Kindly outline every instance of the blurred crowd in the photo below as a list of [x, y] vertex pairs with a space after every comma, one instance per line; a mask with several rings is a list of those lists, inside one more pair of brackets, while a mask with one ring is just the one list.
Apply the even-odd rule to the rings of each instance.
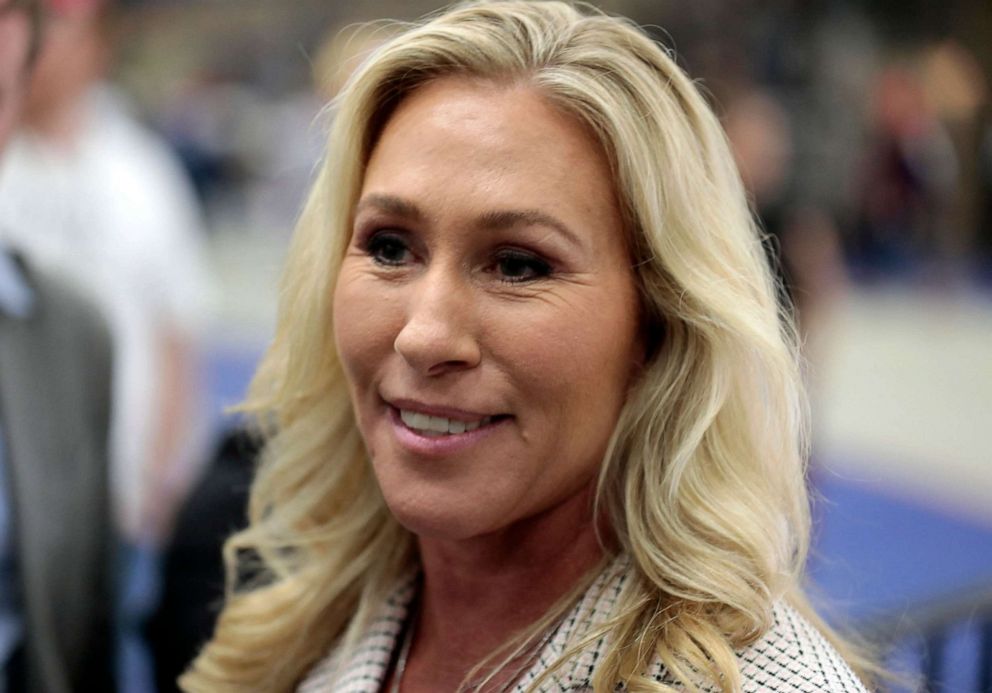
[[[318, 160], [334, 95], [365, 54], [389, 36], [388, 28], [358, 23], [384, 16], [412, 19], [432, 5], [370, 3], [366, 16], [347, 15], [342, 3], [112, 3], [108, 0], [43, 0], [46, 29], [25, 86], [19, 123], [0, 158], [0, 253], [55, 277], [99, 308], [112, 342], [109, 492], [115, 537], [117, 677], [126, 690], [174, 690], [173, 678], [210, 629], [210, 606], [221, 594], [219, 538], [241, 520], [251, 447], [208, 426], [201, 363], [211, 346], [205, 336], [220, 289], [209, 269], [208, 246], [216, 234], [285, 243]], [[705, 88], [722, 116], [768, 245], [815, 356], [817, 329], [850, 282], [893, 282], [942, 289], [992, 287], [992, 9], [985, 0], [905, 3], [801, 0], [647, 2], [619, 1], [602, 5], [643, 22]], [[11, 554], [0, 521], [0, 565]], [[6, 428], [0, 452], [13, 444]], [[176, 602], [176, 588], [194, 596]], [[5, 605], [0, 593], [0, 637]]]
[[[757, 207], [791, 265], [815, 266], [831, 253], [858, 279], [896, 278], [912, 281], [954, 281], [987, 272], [990, 248], [990, 129], [988, 77], [992, 60], [987, 38], [992, 28], [988, 3], [970, 1], [918, 5], [824, 1], [650, 3], [630, 1], [603, 4], [657, 28], [656, 35], [706, 87], [724, 118]], [[126, 45], [135, 66], [148, 65], [181, 48], [197, 55], [156, 70], [160, 88], [153, 94], [147, 84], [133, 86], [151, 122], [168, 138], [190, 172], [208, 215], [208, 228], [242, 228], [287, 234], [323, 137], [322, 109], [346, 73], [337, 69], [376, 39], [376, 28], [347, 32], [352, 23], [387, 15], [416, 16], [416, 3], [370, 7], [368, 16], [342, 16], [341, 8], [301, 3], [295, 11], [256, 7], [241, 20], [232, 17], [220, 44], [210, 42], [222, 5], [198, 9], [156, 6], [134, 13]], [[154, 46], [140, 45], [149, 31], [170, 20], [178, 23], [171, 36], [159, 36]], [[127, 84], [147, 79], [149, 71], [134, 67], [122, 74]], [[833, 226], [835, 248], [827, 239], [826, 226]], [[795, 225], [813, 230], [792, 234]]]

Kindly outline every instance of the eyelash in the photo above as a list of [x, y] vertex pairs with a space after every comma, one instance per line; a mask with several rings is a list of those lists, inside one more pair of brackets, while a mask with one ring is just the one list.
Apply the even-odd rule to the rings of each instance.
[[412, 253], [407, 242], [400, 234], [380, 231], [371, 234], [364, 244], [364, 250], [372, 259], [376, 263], [385, 267], [397, 267], [402, 265], [403, 260], [392, 260], [384, 258], [381, 254], [383, 250], [392, 247], [392, 249], [400, 249], [408, 253]]
[[505, 248], [497, 251], [492, 267], [495, 271], [499, 271], [499, 265], [507, 261], [519, 263], [531, 272], [531, 276], [524, 278], [510, 278], [506, 272], [501, 272], [500, 281], [510, 284], [517, 284], [530, 282], [545, 278], [552, 274], [552, 267], [550, 263], [533, 253], [514, 249]]
[[[552, 264], [533, 252], [512, 248], [500, 248], [494, 253], [493, 260], [487, 267], [487, 271], [499, 274], [499, 281], [508, 284], [523, 284], [549, 277], [553, 272]], [[407, 255], [412, 255], [412, 251], [402, 234], [389, 231], [378, 231], [372, 233], [364, 243], [364, 250], [376, 264], [388, 268], [401, 267], [408, 260]], [[528, 276], [512, 276], [506, 272], [508, 268], [505, 263], [518, 263], [516, 269], [523, 269]], [[394, 255], [396, 250], [405, 254], [402, 260], [387, 255]]]

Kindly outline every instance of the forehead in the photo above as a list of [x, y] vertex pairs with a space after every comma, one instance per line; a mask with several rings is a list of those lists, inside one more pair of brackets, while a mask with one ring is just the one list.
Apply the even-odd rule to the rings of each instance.
[[509, 145], [519, 145], [519, 149], [527, 149], [538, 143], [548, 143], [543, 149], [553, 149], [563, 155], [598, 159], [601, 154], [599, 145], [588, 129], [577, 119], [557, 106], [537, 88], [525, 82], [499, 82], [482, 78], [450, 76], [427, 82], [404, 97], [387, 120], [379, 137], [379, 141], [390, 132], [415, 128], [435, 132], [443, 130], [447, 135], [458, 138], [468, 136], [478, 152], [498, 145], [503, 152], [509, 152]]
[[565, 215], [593, 217], [612, 226], [616, 212], [613, 175], [600, 146], [583, 123], [554, 105], [542, 92], [527, 84], [506, 84], [460, 77], [448, 77], [429, 83], [406, 97], [387, 121], [372, 152], [365, 175], [363, 192], [398, 194], [449, 207], [464, 204], [514, 204]]

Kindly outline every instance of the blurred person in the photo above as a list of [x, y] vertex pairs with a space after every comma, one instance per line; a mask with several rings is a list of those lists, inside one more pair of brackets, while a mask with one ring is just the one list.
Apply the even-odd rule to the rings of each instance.
[[[198, 338], [205, 318], [207, 282], [201, 250], [199, 211], [189, 185], [168, 149], [133, 118], [121, 96], [102, 82], [110, 60], [109, 35], [114, 7], [101, 0], [44, 0], [49, 22], [24, 106], [24, 119], [0, 168], [0, 221], [6, 242], [46, 270], [66, 278], [96, 301], [107, 317], [115, 345], [111, 445], [113, 495], [116, 520], [123, 540], [122, 563], [125, 585], [121, 615], [131, 634], [154, 601], [157, 551], [168, 531], [177, 505], [205, 457], [206, 423], [200, 396], [197, 358]], [[132, 652], [139, 642], [136, 636], [125, 639], [125, 652]]]
[[918, 72], [909, 65], [894, 61], [879, 72], [872, 93], [872, 142], [860, 173], [860, 215], [850, 249], [854, 268], [865, 279], [892, 277], [917, 278], [932, 268], [939, 255], [960, 175], [960, 163], [947, 130], [937, 117], [927, 96]]
[[[95, 308], [57, 281], [18, 258], [0, 240], [0, 692], [64, 693], [114, 690], [113, 643], [112, 522], [107, 455], [111, 390], [111, 346], [104, 322]], [[28, 84], [28, 68], [39, 48], [41, 15], [37, 0], [0, 0], [0, 157]]]
[[163, 554], [161, 598], [148, 622], [146, 634], [153, 661], [156, 692], [167, 693], [178, 690], [177, 680], [212, 633], [223, 600], [224, 584], [223, 543], [232, 532], [244, 528], [246, 524], [245, 510], [252, 476], [257, 462], [256, 440], [242, 428], [232, 428], [221, 440], [207, 468], [180, 508], [173, 532]]
[[990, 113], [986, 118], [981, 145], [978, 153], [979, 159], [979, 169], [978, 173], [979, 185], [978, 191], [979, 197], [979, 227], [977, 237], [977, 241], [979, 260], [979, 277], [984, 286], [992, 287], [992, 118]]
[[[157, 127], [167, 139], [190, 177], [204, 210], [207, 228], [211, 233], [232, 225], [242, 234], [246, 228], [244, 194], [242, 190], [252, 173], [246, 152], [245, 120], [260, 107], [260, 99], [245, 82], [245, 76], [210, 67], [200, 67], [186, 77], [156, 115]], [[251, 147], [264, 148], [269, 142], [263, 137], [264, 142], [250, 142]]]
[[791, 321], [784, 316], [724, 133], [693, 82], [658, 45], [628, 21], [559, 2], [476, 2], [457, 5], [386, 44], [354, 75], [339, 100], [324, 162], [302, 215], [286, 267], [277, 334], [256, 375], [247, 405], [267, 437], [250, 498], [250, 526], [225, 545], [230, 590], [213, 638], [180, 682], [187, 691], [672, 691], [866, 691], [803, 595], [800, 578], [809, 525], [804, 469], [805, 403]]
[[113, 450], [119, 521], [126, 537], [138, 543], [158, 540], [167, 532], [169, 512], [192, 472], [180, 464], [195, 458], [181, 448], [194, 438], [197, 400], [196, 341], [204, 319], [209, 289], [202, 255], [198, 210], [187, 182], [167, 148], [131, 116], [121, 96], [100, 81], [107, 67], [106, 23], [110, 8], [100, 0], [47, 0], [51, 19], [26, 102], [23, 126], [13, 140], [0, 175], [6, 193], [0, 203], [0, 221], [18, 222], [6, 240], [40, 263], [62, 273], [96, 296], [108, 315], [117, 345]]
[[924, 50], [920, 69], [923, 92], [936, 117], [946, 131], [959, 163], [958, 181], [952, 194], [946, 220], [936, 241], [937, 260], [946, 265], [943, 269], [947, 272], [955, 272], [965, 268], [976, 259], [976, 250], [980, 250], [979, 226], [980, 222], [982, 119], [983, 112], [989, 102], [989, 82], [974, 54], [958, 41], [947, 37]]

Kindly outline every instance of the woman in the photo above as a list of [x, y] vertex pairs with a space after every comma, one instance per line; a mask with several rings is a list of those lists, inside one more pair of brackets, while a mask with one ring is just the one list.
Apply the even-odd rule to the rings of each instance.
[[[865, 690], [855, 674], [819, 632], [798, 586], [809, 523], [803, 476], [804, 403], [792, 329], [784, 329], [772, 281], [722, 129], [691, 82], [654, 43], [626, 22], [560, 3], [492, 2], [459, 6], [386, 44], [354, 77], [338, 102], [328, 155], [300, 222], [287, 267], [277, 336], [255, 379], [249, 406], [266, 426], [267, 448], [252, 491], [250, 527], [227, 543], [232, 588], [212, 640], [182, 680], [185, 690], [320, 691], [581, 690]], [[249, 577], [244, 557], [257, 557]]]

